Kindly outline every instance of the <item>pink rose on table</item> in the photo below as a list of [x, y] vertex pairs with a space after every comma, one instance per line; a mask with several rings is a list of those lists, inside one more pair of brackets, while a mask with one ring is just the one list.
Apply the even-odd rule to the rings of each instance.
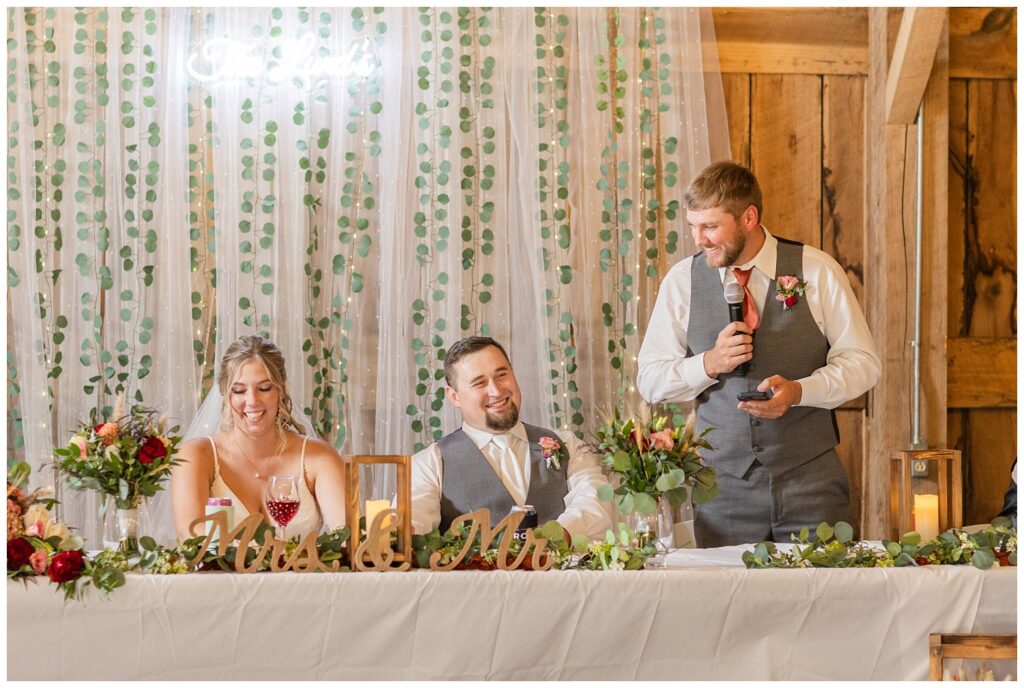
[[35, 551], [33, 546], [26, 539], [19, 537], [8, 540], [7, 545], [7, 556], [8, 560], [7, 567], [9, 571], [16, 571], [30, 562], [30, 557]]
[[45, 573], [48, 563], [48, 552], [44, 549], [38, 549], [30, 556], [29, 560], [34, 572], [38, 575]]
[[59, 583], [69, 582], [75, 580], [81, 576], [84, 569], [84, 558], [82, 552], [78, 550], [68, 550], [56, 554], [51, 561], [48, 569], [48, 573], [51, 581]]
[[151, 464], [155, 460], [163, 457], [167, 455], [167, 449], [163, 442], [157, 437], [150, 435], [140, 449], [138, 453], [138, 459], [140, 463], [147, 465]]
[[668, 429], [662, 429], [662, 430], [651, 433], [650, 438], [651, 446], [655, 449], [659, 449], [669, 451], [673, 448], [674, 444], [671, 433]]

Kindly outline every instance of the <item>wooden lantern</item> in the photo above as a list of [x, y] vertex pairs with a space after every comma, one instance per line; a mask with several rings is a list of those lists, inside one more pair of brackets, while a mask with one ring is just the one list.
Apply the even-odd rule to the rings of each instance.
[[[936, 449], [932, 450], [903, 450], [890, 452], [890, 488], [891, 498], [890, 521], [890, 534], [893, 540], [897, 540], [905, 533], [916, 530], [922, 537], [922, 541], [927, 541], [951, 528], [962, 526], [962, 493], [961, 452], [957, 450]], [[926, 476], [914, 477], [914, 464], [927, 466]]]
[[[353, 568], [366, 571], [373, 556], [367, 552], [358, 557], [361, 541], [359, 522], [361, 516], [367, 515], [366, 502], [360, 492], [360, 467], [368, 465], [394, 465], [396, 469], [397, 499], [396, 503], [397, 521], [390, 529], [397, 529], [398, 533], [397, 550], [394, 554], [393, 561], [403, 564], [404, 569], [412, 562], [411, 487], [411, 457], [406, 455], [349, 455], [344, 457], [345, 465], [346, 497], [346, 520], [351, 531], [349, 547]], [[366, 527], [369, 534], [373, 518], [373, 513], [367, 517]], [[381, 568], [378, 562], [368, 568], [375, 570]], [[385, 507], [390, 507], [390, 501]], [[375, 551], [377, 547], [370, 547]]]

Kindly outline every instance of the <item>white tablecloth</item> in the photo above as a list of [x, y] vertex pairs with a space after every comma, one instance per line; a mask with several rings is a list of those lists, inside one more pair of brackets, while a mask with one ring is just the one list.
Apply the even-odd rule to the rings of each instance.
[[979, 571], [969, 566], [844, 570], [745, 570], [739, 563], [740, 548], [673, 552], [668, 570], [629, 572], [412, 572], [406, 573], [133, 575], [106, 599], [90, 589], [84, 602], [66, 601], [49, 583], [7, 583], [8, 679], [505, 679], [926, 679], [929, 632], [1016, 633], [1016, 568]]

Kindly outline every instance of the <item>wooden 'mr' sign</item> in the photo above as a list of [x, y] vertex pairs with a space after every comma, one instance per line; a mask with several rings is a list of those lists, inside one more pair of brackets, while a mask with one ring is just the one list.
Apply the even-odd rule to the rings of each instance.
[[429, 569], [437, 571], [452, 570], [462, 562], [468, 554], [473, 544], [476, 534], [480, 533], [480, 552], [487, 551], [498, 531], [503, 531], [497, 550], [496, 566], [502, 570], [512, 570], [520, 568], [532, 551], [531, 565], [533, 570], [548, 570], [554, 563], [554, 559], [547, 549], [547, 539], [536, 537], [532, 528], [526, 530], [523, 548], [513, 561], [508, 560], [509, 548], [515, 536], [515, 532], [526, 515], [522, 512], [512, 512], [491, 529], [489, 509], [481, 509], [460, 516], [452, 522], [451, 528], [456, 528], [460, 525], [468, 522], [470, 526], [465, 543], [459, 553], [447, 564], [440, 564], [441, 552], [435, 552], [430, 556]]

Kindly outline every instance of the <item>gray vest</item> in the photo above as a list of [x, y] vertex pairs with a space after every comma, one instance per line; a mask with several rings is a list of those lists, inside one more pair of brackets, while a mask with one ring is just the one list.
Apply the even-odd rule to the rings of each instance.
[[[507, 515], [516, 503], [479, 448], [461, 429], [438, 440], [442, 463], [442, 487], [440, 532], [446, 532], [454, 519], [463, 514], [482, 508], [489, 508], [492, 527]], [[568, 491], [566, 475], [568, 460], [564, 451], [559, 470], [549, 469], [541, 452], [539, 441], [541, 437], [550, 437], [564, 444], [555, 432], [524, 424], [529, 445], [531, 470], [526, 502], [536, 510], [539, 524], [556, 519], [564, 510], [564, 498]]]
[[[830, 410], [803, 406], [792, 406], [782, 417], [774, 420], [759, 420], [737, 409], [737, 393], [753, 391], [762, 380], [776, 373], [792, 381], [805, 377], [825, 365], [829, 344], [813, 319], [804, 297], [788, 311], [775, 299], [776, 283], [774, 279], [770, 284], [758, 329], [753, 338], [753, 357], [746, 377], [736, 371], [718, 376], [718, 382], [697, 396], [697, 432], [708, 426], [714, 429], [706, 438], [716, 449], [705, 456], [718, 469], [741, 478], [756, 459], [774, 475], [779, 475], [808, 461], [835, 447], [838, 442], [838, 431]], [[688, 355], [714, 348], [718, 334], [730, 322], [719, 269], [708, 266], [702, 251], [694, 256], [692, 265], [690, 315], [687, 331]], [[779, 238], [776, 274], [802, 277], [803, 244]]]

